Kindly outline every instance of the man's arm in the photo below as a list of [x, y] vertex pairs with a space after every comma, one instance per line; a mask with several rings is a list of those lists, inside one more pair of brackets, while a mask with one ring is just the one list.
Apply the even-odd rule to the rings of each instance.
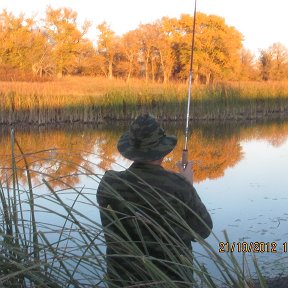
[[98, 203], [100, 207], [102, 207], [106, 208], [107, 207], [109, 203], [108, 204], [108, 200], [109, 194], [108, 196], [109, 186], [109, 171], [106, 171], [102, 178], [100, 182], [97, 190], [96, 197]]
[[190, 192], [186, 203], [189, 208], [187, 211], [187, 222], [191, 228], [203, 238], [207, 238], [210, 234], [213, 227], [213, 223], [210, 215], [202, 201], [197, 193], [196, 189], [192, 186], [191, 188], [192, 188], [191, 192]]
[[178, 166], [179, 172], [189, 184], [187, 182], [187, 185], [192, 187], [187, 188], [191, 191], [187, 191], [184, 196], [185, 202], [189, 208], [187, 210], [187, 222], [191, 228], [203, 238], [207, 238], [210, 234], [213, 226], [213, 223], [210, 215], [205, 206], [201, 200], [196, 190], [193, 185], [193, 170], [192, 168], [193, 162], [189, 161], [184, 169], [183, 165], [179, 161]]

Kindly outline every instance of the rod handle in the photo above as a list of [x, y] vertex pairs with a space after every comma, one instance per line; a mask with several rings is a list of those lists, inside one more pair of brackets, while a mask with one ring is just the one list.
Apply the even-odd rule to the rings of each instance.
[[187, 149], [183, 149], [182, 154], [182, 166], [185, 168], [188, 163], [188, 150]]

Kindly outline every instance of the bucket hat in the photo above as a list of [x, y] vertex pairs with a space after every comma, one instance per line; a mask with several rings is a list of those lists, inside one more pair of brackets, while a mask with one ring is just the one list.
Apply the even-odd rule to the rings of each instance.
[[117, 147], [121, 155], [130, 160], [137, 161], [150, 161], [159, 160], [173, 150], [177, 143], [177, 138], [174, 136], [170, 136], [166, 135], [164, 130], [152, 115], [148, 114], [138, 116], [130, 125], [130, 129], [121, 136], [118, 142]]

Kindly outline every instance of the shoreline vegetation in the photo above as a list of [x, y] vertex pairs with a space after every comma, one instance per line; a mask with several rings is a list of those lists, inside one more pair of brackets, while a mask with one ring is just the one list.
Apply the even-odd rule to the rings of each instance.
[[[147, 112], [155, 115], [158, 119], [172, 121], [181, 121], [186, 119], [187, 100], [188, 86], [186, 82], [172, 82], [168, 84], [158, 83], [148, 83], [135, 79], [128, 82], [118, 79], [111, 79], [96, 77], [68, 77], [45, 82], [0, 82], [0, 124], [8, 125], [13, 124], [20, 124], [39, 125], [69, 123], [93, 123], [98, 124], [113, 121], [131, 120], [140, 113]], [[254, 82], [221, 82], [211, 85], [193, 85], [190, 115], [190, 120], [201, 121], [260, 121], [269, 119], [288, 120], [288, 81], [260, 82]]]

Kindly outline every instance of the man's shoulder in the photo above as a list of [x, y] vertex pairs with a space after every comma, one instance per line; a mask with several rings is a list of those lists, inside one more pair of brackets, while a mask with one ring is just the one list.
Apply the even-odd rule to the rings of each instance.
[[136, 172], [134, 169], [128, 169], [124, 171], [107, 170], [103, 176], [101, 182], [104, 182], [110, 185], [115, 184], [123, 186], [127, 182], [133, 182], [139, 183], [143, 181], [149, 184], [153, 183], [162, 185], [166, 186], [168, 185], [184, 189], [190, 189], [191, 185], [181, 174], [173, 171], [168, 170], [162, 169], [149, 170], [149, 172], [139, 169], [138, 168]]
[[107, 170], [106, 170], [103, 176], [103, 178], [106, 177], [106, 178], [109, 177], [120, 177], [121, 173], [123, 173], [123, 171]]
[[179, 173], [169, 170], [163, 168], [162, 170], [157, 173], [150, 173], [149, 176], [150, 177], [152, 182], [157, 184], [158, 187], [162, 187], [169, 190], [174, 191], [186, 191], [191, 190], [191, 183], [189, 182]]
[[175, 171], [166, 170], [165, 169], [167, 178], [171, 179], [171, 181], [175, 181], [175, 183], [180, 183], [186, 186], [186, 185], [190, 186], [191, 184], [186, 180], [184, 176], [183, 176], [179, 173], [173, 172]]
[[139, 164], [135, 170], [133, 166], [132, 166], [126, 171], [130, 174], [135, 174], [140, 177], [143, 175], [143, 177], [148, 178], [158, 179], [160, 180], [163, 178], [167, 179], [165, 180], [171, 179], [172, 181], [183, 182], [181, 181], [186, 181], [184, 177], [180, 174], [170, 170], [168, 170], [161, 166], [155, 165], [150, 165], [148, 170], [146, 165], [142, 168]]
[[122, 176], [123, 172], [116, 171], [112, 170], [106, 170], [104, 174], [100, 181], [99, 186], [101, 188], [112, 186], [113, 186], [117, 183], [122, 179]]

